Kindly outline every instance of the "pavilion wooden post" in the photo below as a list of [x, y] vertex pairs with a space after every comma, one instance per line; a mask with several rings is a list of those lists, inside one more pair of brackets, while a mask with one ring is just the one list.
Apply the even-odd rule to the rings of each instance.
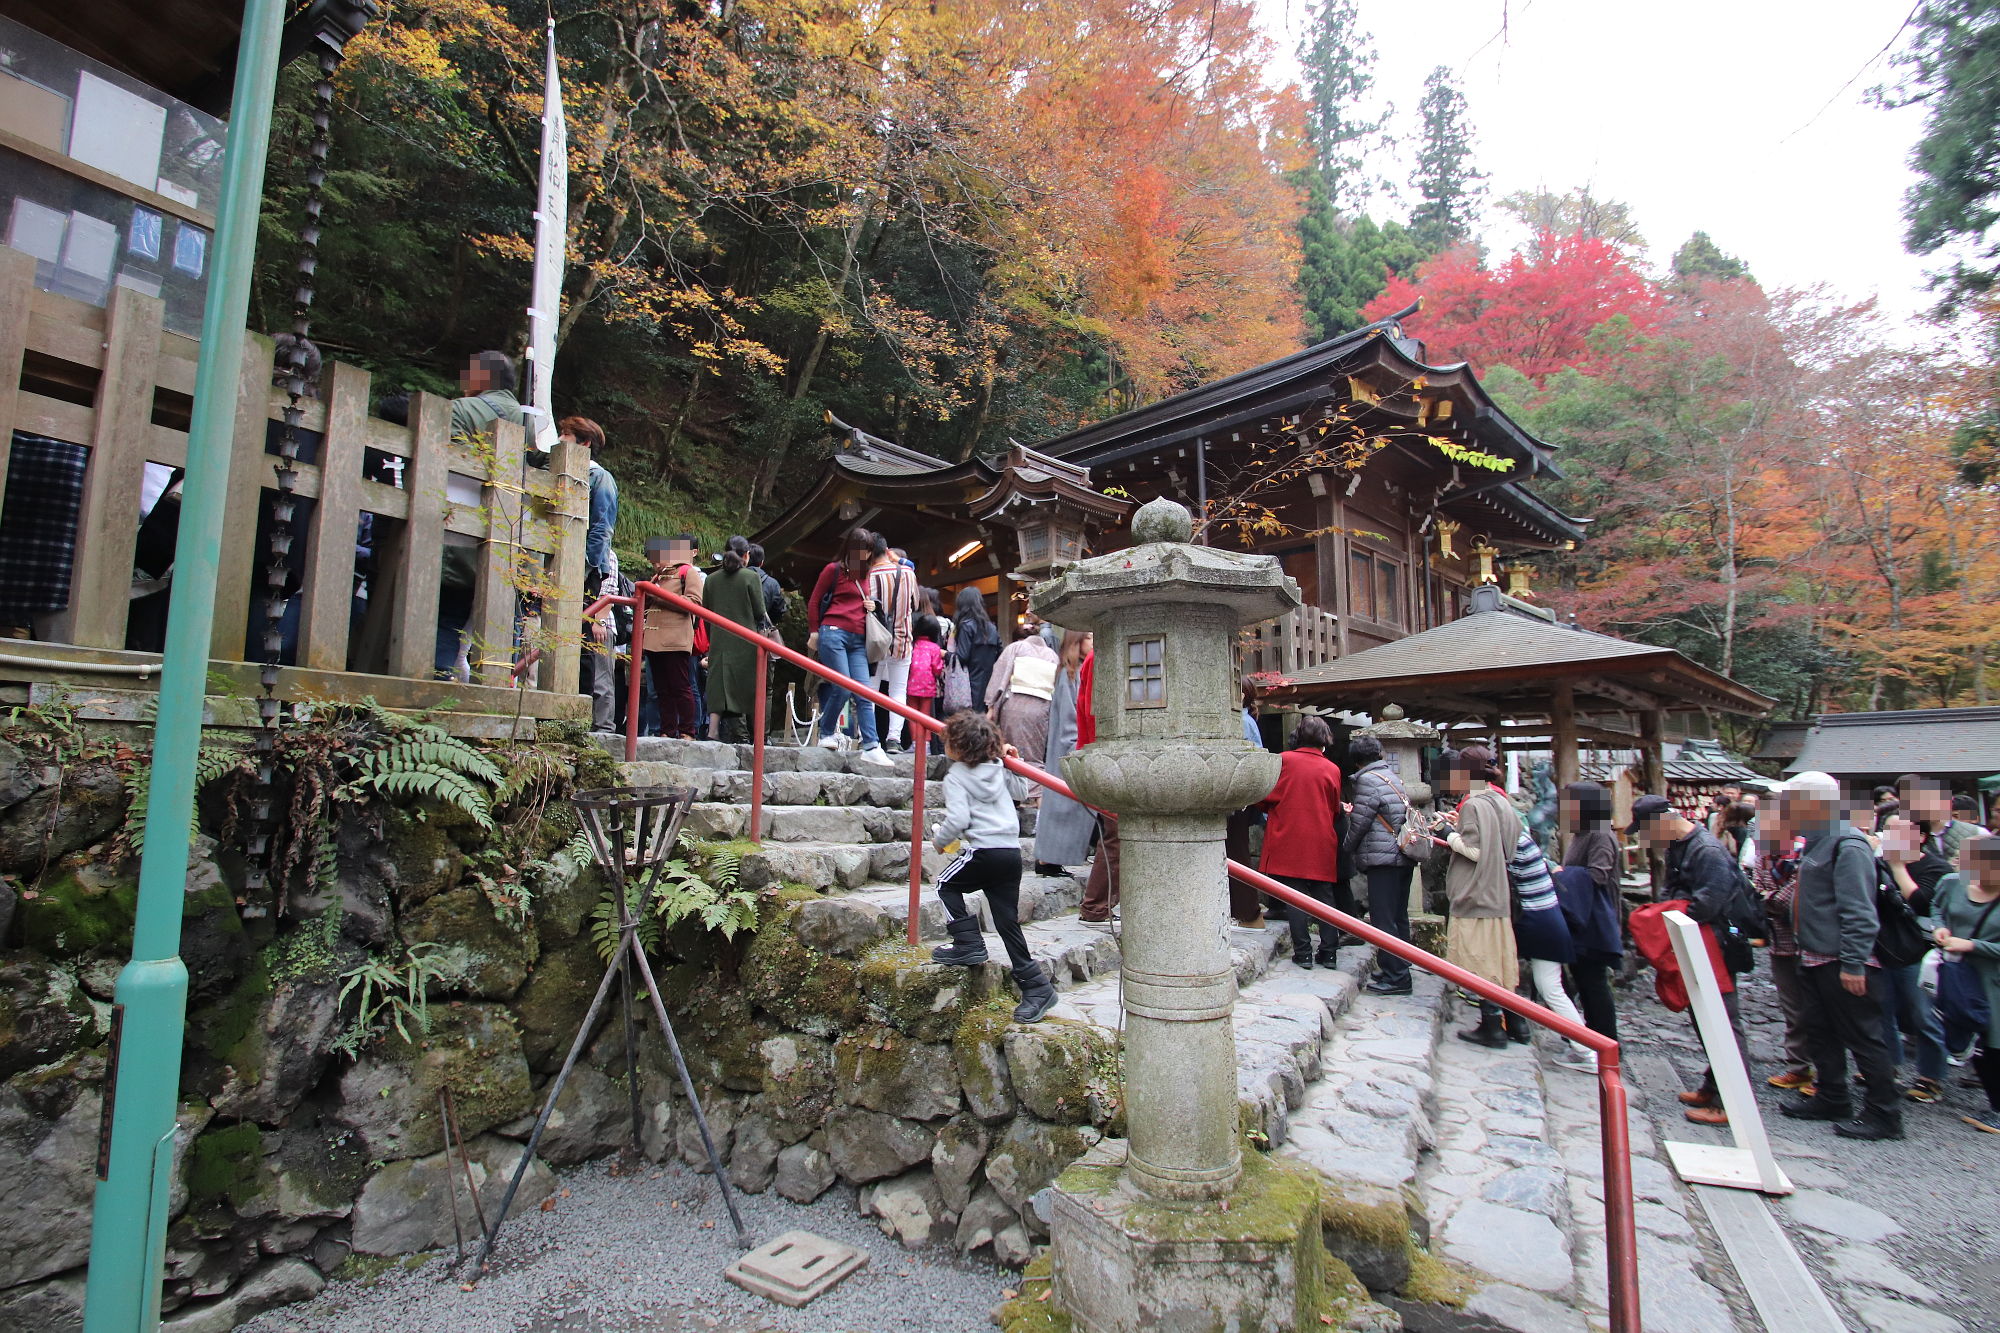
[[[1573, 685], [1567, 678], [1553, 681], [1550, 710], [1553, 777], [1558, 796], [1579, 778], [1579, 756]], [[1562, 820], [1558, 819], [1555, 834], [1555, 845], [1558, 852], [1566, 851], [1569, 833]]]
[[[1662, 745], [1663, 739], [1663, 711], [1658, 708], [1641, 709], [1638, 717], [1641, 742], [1641, 759], [1644, 794], [1666, 794]], [[1664, 885], [1664, 863], [1658, 852], [1648, 850], [1647, 857], [1655, 898]]]

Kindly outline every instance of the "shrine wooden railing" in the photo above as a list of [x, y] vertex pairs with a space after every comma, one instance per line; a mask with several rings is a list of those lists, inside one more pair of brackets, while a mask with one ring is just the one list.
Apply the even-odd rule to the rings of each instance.
[[1315, 606], [1303, 606], [1284, 617], [1246, 631], [1243, 645], [1244, 673], [1289, 676], [1301, 670], [1331, 662], [1338, 657], [1338, 616]]
[[[545, 635], [517, 591], [539, 583], [576, 592], [560, 602], [567, 612], [583, 592], [588, 453], [580, 446], [558, 446], [546, 467], [523, 468], [524, 430], [507, 422], [473, 447], [451, 440], [447, 397], [413, 393], [406, 427], [370, 415], [372, 376], [358, 366], [330, 361], [303, 416], [309, 455], [297, 464], [298, 508], [290, 557], [301, 599], [290, 694], [390, 696], [415, 706], [453, 694], [476, 699], [469, 711], [502, 707], [498, 688], [513, 694], [516, 649]], [[162, 328], [162, 302], [118, 286], [103, 309], [37, 289], [34, 258], [0, 246], [0, 508], [15, 431], [82, 445], [88, 450], [67, 609], [38, 621], [34, 640], [1, 644], [15, 667], [25, 655], [77, 670], [136, 674], [148, 654], [125, 652], [146, 463], [184, 466], [198, 343]], [[259, 520], [276, 479], [275, 427], [287, 399], [272, 383], [273, 342], [253, 333], [240, 372], [234, 450], [211, 655], [218, 667], [263, 660], [262, 635], [251, 636], [253, 600], [265, 596]], [[465, 545], [476, 577], [469, 635], [473, 684], [434, 680], [441, 570], [446, 543]], [[522, 711], [544, 716], [575, 711], [579, 653], [547, 650], [518, 683], [536, 696]], [[357, 534], [363, 514], [370, 515], [372, 568], [365, 611], [356, 614]], [[383, 681], [425, 682], [426, 689], [389, 689]], [[581, 622], [549, 627], [575, 638]]]

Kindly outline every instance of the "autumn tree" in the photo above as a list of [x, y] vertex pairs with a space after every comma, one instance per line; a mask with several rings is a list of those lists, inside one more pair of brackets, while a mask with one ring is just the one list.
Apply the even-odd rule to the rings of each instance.
[[1567, 367], [1591, 369], [1602, 365], [1656, 325], [1664, 308], [1660, 292], [1620, 249], [1607, 240], [1572, 234], [1542, 236], [1491, 270], [1471, 247], [1460, 247], [1419, 264], [1410, 276], [1396, 275], [1362, 313], [1369, 319], [1380, 318], [1423, 298], [1423, 309], [1406, 326], [1424, 340], [1434, 360], [1466, 360], [1479, 370], [1508, 365], [1538, 382]]
[[1646, 243], [1628, 205], [1616, 200], [1598, 198], [1587, 184], [1560, 195], [1546, 190], [1516, 191], [1499, 200], [1498, 206], [1529, 229], [1531, 247], [1539, 244], [1542, 237], [1580, 236], [1603, 240], [1629, 252], [1643, 251]]
[[1464, 96], [1448, 67], [1438, 66], [1427, 78], [1419, 105], [1420, 127], [1416, 141], [1416, 162], [1410, 184], [1418, 200], [1408, 227], [1413, 238], [1429, 254], [1470, 241], [1485, 176], [1474, 164], [1472, 130]]

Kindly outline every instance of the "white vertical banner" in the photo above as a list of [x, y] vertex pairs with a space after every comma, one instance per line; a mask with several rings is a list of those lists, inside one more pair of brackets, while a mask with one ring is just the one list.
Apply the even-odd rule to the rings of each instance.
[[548, 22], [539, 186], [536, 211], [536, 237], [528, 319], [529, 328], [526, 407], [532, 420], [531, 429], [539, 448], [548, 449], [554, 444], [553, 375], [566, 255], [567, 205], [567, 144], [555, 43], [554, 19]]

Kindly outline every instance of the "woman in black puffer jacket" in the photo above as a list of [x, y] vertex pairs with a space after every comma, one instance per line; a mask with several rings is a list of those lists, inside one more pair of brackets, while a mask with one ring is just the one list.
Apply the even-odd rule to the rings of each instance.
[[[1396, 838], [1409, 814], [1408, 795], [1393, 767], [1384, 758], [1380, 740], [1369, 736], [1355, 736], [1348, 745], [1350, 763], [1358, 766], [1352, 779], [1351, 809], [1348, 813], [1344, 849], [1349, 863], [1360, 867], [1366, 878], [1370, 924], [1403, 940], [1410, 940], [1409, 905], [1410, 878], [1414, 863], [1399, 851]], [[1409, 994], [1411, 987], [1408, 962], [1385, 951], [1377, 951], [1378, 976], [1367, 985], [1376, 994]]]

